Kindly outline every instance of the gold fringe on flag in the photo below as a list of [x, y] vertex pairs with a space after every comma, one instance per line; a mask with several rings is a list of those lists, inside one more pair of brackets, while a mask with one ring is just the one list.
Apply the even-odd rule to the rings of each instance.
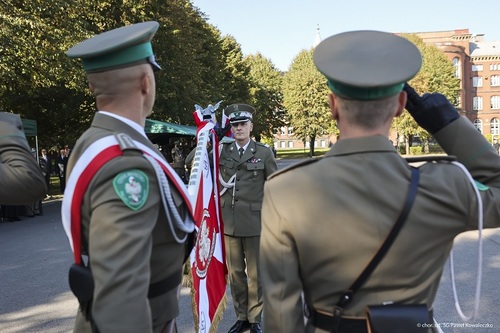
[[[193, 287], [193, 283], [192, 272], [191, 268], [190, 259], [188, 259], [185, 264], [189, 269], [187, 269], [187, 274], [184, 275], [182, 283], [183, 287], [190, 287], [191, 301], [192, 309], [195, 327], [195, 333], [199, 332], [199, 320], [195, 298], [195, 290]], [[227, 293], [224, 293], [224, 295], [220, 302], [214, 315], [210, 329], [208, 333], [217, 333], [217, 329], [220, 322], [223, 318], [224, 313], [227, 305]], [[226, 274], [226, 286], [228, 282], [228, 278]]]

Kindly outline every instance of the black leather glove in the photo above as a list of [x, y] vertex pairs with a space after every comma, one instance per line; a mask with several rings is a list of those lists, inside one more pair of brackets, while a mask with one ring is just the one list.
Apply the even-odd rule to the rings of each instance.
[[457, 111], [444, 95], [438, 93], [426, 94], [419, 96], [417, 92], [409, 85], [406, 82], [403, 89], [407, 94], [406, 108], [418, 124], [432, 134], [437, 132], [461, 116]]
[[223, 128], [218, 127], [220, 128], [215, 129], [215, 132], [217, 136], [219, 141], [221, 141], [226, 134], [229, 130], [231, 126], [232, 125], [228, 124]]

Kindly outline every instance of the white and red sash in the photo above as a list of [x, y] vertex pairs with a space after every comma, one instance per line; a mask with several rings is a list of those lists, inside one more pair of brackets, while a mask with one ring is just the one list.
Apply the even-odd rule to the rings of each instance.
[[[63, 226], [67, 236], [74, 255], [75, 263], [81, 264], [82, 260], [81, 255], [81, 207], [83, 198], [88, 187], [94, 176], [102, 166], [111, 160], [123, 154], [122, 150], [117, 139], [114, 134], [97, 140], [88, 147], [79, 158], [67, 180], [61, 211]], [[168, 178], [174, 185], [183, 198], [188, 208], [189, 213], [192, 214], [191, 204], [184, 184], [178, 175], [159, 154], [158, 152], [143, 144], [132, 139], [133, 144], [145, 154], [151, 156], [157, 161]]]

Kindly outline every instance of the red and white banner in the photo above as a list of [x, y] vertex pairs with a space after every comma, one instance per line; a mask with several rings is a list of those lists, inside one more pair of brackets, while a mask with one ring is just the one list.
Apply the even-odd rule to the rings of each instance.
[[[188, 191], [193, 209], [193, 214], [197, 230], [197, 236], [196, 243], [191, 254], [190, 259], [192, 282], [193, 313], [195, 321], [195, 328], [197, 333], [215, 333], [219, 322], [222, 318], [226, 304], [226, 280], [227, 270], [225, 260], [225, 254], [223, 238], [224, 237], [219, 195], [218, 170], [219, 148], [217, 137], [214, 132], [215, 123], [204, 121], [200, 112], [195, 112], [194, 115], [197, 126], [197, 145], [188, 186]], [[210, 143], [213, 143], [210, 154], [207, 148]]]

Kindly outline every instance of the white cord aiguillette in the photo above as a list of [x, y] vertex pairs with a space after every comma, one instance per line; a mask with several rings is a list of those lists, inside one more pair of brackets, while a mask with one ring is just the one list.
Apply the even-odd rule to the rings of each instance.
[[478, 256], [476, 285], [474, 310], [471, 316], [466, 316], [463, 312], [458, 299], [455, 277], [454, 263], [453, 258], [453, 248], [450, 254], [450, 270], [453, 294], [454, 296], [456, 311], [463, 321], [469, 321], [473, 319], [477, 316], [479, 308], [482, 276], [483, 267], [482, 263], [483, 259], [483, 241], [482, 237], [483, 221], [483, 202], [474, 180], [470, 173], [463, 164], [456, 162], [451, 162], [460, 168], [467, 176], [475, 191], [478, 203]]
[[[154, 168], [158, 180], [163, 204], [168, 222], [170, 228], [175, 239], [179, 243], [183, 243], [187, 238], [187, 234], [188, 234], [194, 231], [194, 222], [190, 219], [189, 214], [186, 214], [186, 218], [183, 220], [179, 213], [175, 204], [172, 197], [169, 184], [164, 172], [161, 168], [157, 161], [152, 157], [146, 154], [143, 154], [146, 158]], [[176, 233], [174, 229], [174, 222], [176, 228], [185, 233], [186, 233], [183, 238], [179, 238]]]

